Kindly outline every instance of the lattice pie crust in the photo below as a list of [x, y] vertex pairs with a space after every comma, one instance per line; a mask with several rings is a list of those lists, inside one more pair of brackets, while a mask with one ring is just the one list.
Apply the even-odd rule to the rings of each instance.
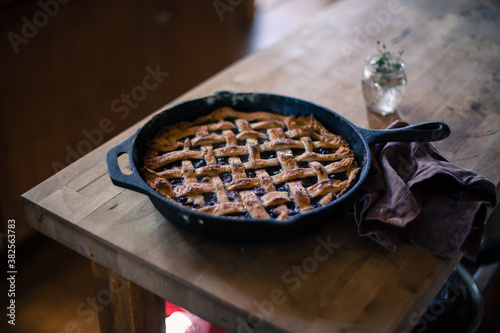
[[201, 212], [219, 216], [235, 216], [253, 218], [274, 218], [278, 220], [285, 220], [293, 215], [325, 205], [340, 197], [351, 188], [356, 181], [360, 170], [354, 158], [353, 152], [343, 138], [328, 132], [313, 116], [304, 117], [286, 116], [265, 111], [247, 112], [238, 112], [229, 107], [223, 107], [192, 122], [184, 122], [164, 127], [146, 145], [146, 152], [140, 172], [147, 184], [167, 199]]

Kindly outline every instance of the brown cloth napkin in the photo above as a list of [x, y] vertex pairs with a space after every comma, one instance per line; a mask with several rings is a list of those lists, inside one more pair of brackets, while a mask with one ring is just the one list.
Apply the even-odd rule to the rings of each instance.
[[[390, 142], [373, 145], [371, 149], [372, 157], [372, 165], [369, 173], [353, 201], [353, 210], [360, 235], [369, 236], [390, 250], [395, 250], [399, 238], [406, 239], [415, 245], [435, 255], [447, 257], [453, 256], [461, 250], [467, 258], [474, 259], [477, 253], [484, 230], [487, 206], [496, 206], [496, 190], [494, 184], [470, 170], [464, 169], [447, 161], [432, 144], [420, 142]], [[405, 122], [397, 120], [387, 128], [395, 128], [409, 126]]]

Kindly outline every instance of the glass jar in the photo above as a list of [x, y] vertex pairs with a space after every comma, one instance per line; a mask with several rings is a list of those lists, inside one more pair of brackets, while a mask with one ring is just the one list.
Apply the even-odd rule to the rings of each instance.
[[385, 66], [380, 67], [381, 56], [376, 55], [367, 57], [362, 76], [362, 90], [364, 99], [368, 110], [383, 115], [387, 115], [395, 112], [403, 97], [407, 81], [405, 71], [405, 65], [401, 58], [392, 55], [386, 58]]

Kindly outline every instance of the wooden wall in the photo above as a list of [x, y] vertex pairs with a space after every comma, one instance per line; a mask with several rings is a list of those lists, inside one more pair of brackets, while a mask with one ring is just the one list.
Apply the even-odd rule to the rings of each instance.
[[33, 232], [24, 225], [20, 205], [20, 195], [131, 125], [244, 55], [253, 17], [253, 0], [236, 1], [116, 0], [103, 1], [93, 0], [56, 0], [24, 1], [6, 0], [0, 2], [0, 74], [0, 148], [2, 161], [0, 168], [0, 209], [3, 232], [8, 219], [16, 219], [18, 243]]

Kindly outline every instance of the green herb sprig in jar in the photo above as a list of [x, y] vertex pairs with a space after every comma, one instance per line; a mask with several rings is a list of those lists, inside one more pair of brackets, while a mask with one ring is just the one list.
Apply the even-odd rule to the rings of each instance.
[[375, 67], [377, 72], [383, 73], [387, 73], [396, 71], [396, 72], [400, 70], [403, 66], [400, 58], [404, 55], [404, 50], [401, 50], [398, 52], [399, 58], [395, 53], [388, 51], [385, 44], [381, 44], [380, 41], [377, 41], [377, 50], [379, 51], [380, 55], [375, 63]]

